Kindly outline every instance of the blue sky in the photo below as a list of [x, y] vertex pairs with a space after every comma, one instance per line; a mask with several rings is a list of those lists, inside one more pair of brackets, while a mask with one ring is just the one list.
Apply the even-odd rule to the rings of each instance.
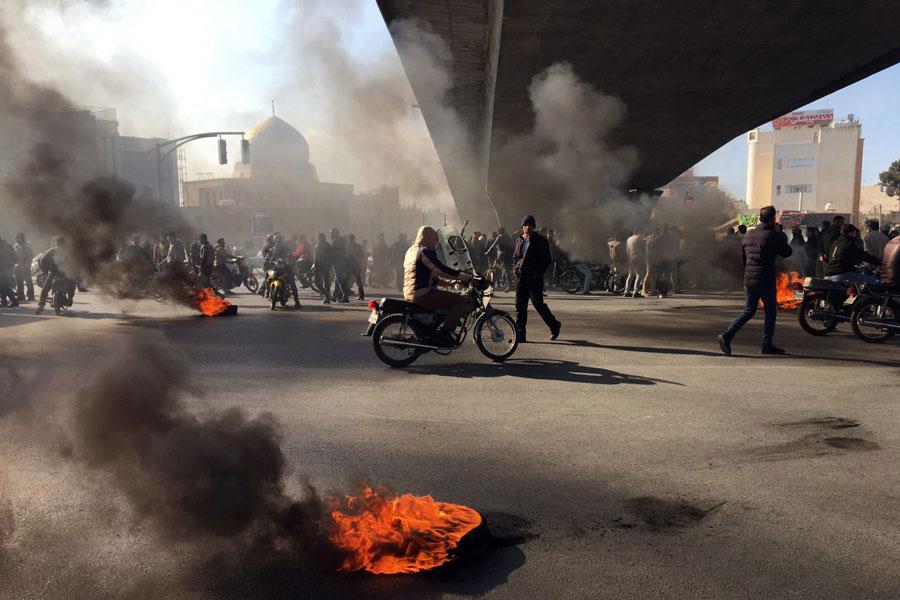
[[[358, 173], [341, 168], [345, 150], [329, 131], [328, 111], [333, 103], [315, 84], [315, 65], [300, 56], [286, 56], [285, 47], [298, 36], [317, 31], [310, 26], [323, 16], [332, 21], [340, 32], [337, 43], [362, 70], [378, 61], [399, 64], [392, 43], [374, 0], [110, 0], [108, 9], [100, 13], [87, 4], [75, 4], [62, 15], [54, 4], [10, 0], [11, 4], [0, 4], [0, 10], [24, 5], [14, 41], [29, 69], [58, 85], [85, 105], [117, 107], [123, 134], [171, 136], [207, 129], [248, 129], [270, 114], [270, 100], [275, 99], [279, 114], [296, 126], [310, 141], [312, 157], [324, 179], [344, 181]], [[862, 123], [865, 145], [862, 183], [875, 183], [878, 174], [900, 155], [900, 66], [895, 66], [803, 108], [833, 108], [839, 118], [853, 112]], [[718, 175], [724, 187], [739, 198], [746, 194], [746, 146], [744, 133], [696, 165], [697, 174]], [[203, 171], [226, 176], [231, 169], [217, 166], [213, 142], [188, 146], [188, 175]], [[127, 72], [133, 85], [128, 90], [116, 85], [103, 85], [82, 66], [93, 62], [112, 73]], [[427, 135], [420, 115], [411, 114], [410, 121], [422, 137]], [[398, 68], [397, 86], [409, 88]], [[365, 186], [375, 182], [347, 181]]]

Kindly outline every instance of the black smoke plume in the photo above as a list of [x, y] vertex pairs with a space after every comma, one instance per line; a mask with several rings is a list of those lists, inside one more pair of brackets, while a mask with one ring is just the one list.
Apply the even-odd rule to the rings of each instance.
[[197, 544], [223, 542], [225, 549], [243, 561], [283, 559], [297, 560], [302, 566], [320, 568], [334, 564], [333, 551], [327, 540], [324, 504], [312, 486], [304, 481], [302, 498], [294, 498], [285, 491], [287, 467], [279, 442], [278, 424], [270, 413], [251, 418], [234, 408], [202, 418], [188, 411], [183, 400], [189, 389], [189, 374], [183, 359], [157, 343], [135, 340], [130, 349], [78, 393], [74, 419], [75, 456], [106, 478], [127, 498], [137, 518], [151, 525], [163, 538]]
[[7, 42], [5, 29], [0, 24], [0, 68], [9, 77], [10, 87], [8, 96], [0, 99], [0, 113], [19, 144], [28, 144], [30, 148], [25, 161], [3, 181], [4, 194], [12, 214], [22, 216], [42, 232], [66, 237], [69, 246], [67, 257], [73, 271], [110, 295], [130, 298], [153, 297], [177, 302], [189, 306], [195, 305], [193, 283], [186, 272], [175, 270], [153, 278], [148, 265], [117, 261], [117, 255], [132, 234], [154, 235], [163, 232], [173, 232], [183, 239], [192, 231], [175, 207], [137, 195], [133, 185], [112, 176], [100, 176], [97, 125], [92, 117], [54, 88], [31, 81], [20, 71], [16, 58]]

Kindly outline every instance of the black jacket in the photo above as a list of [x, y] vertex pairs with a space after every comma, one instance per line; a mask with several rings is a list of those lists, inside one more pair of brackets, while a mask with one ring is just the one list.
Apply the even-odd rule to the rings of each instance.
[[840, 274], [855, 272], [858, 264], [862, 262], [867, 262], [877, 266], [881, 264], [881, 260], [876, 257], [871, 255], [860, 249], [856, 243], [855, 238], [840, 236], [831, 246], [830, 251], [826, 258], [824, 273], [827, 276], [842, 275]]
[[826, 262], [827, 260], [832, 246], [841, 234], [841, 225], [832, 225], [820, 235], [819, 251], [819, 255], [823, 257]]
[[523, 256], [522, 247], [524, 241], [522, 237], [517, 238], [513, 256], [515, 264], [514, 268], [521, 284], [529, 284], [542, 281], [545, 272], [552, 263], [549, 241], [537, 232], [533, 232], [529, 239], [529, 244]]
[[776, 276], [775, 261], [778, 256], [786, 258], [792, 255], [792, 250], [783, 234], [776, 232], [773, 224], [761, 224], [745, 234], [742, 241], [742, 258], [745, 269], [744, 274], [744, 286], [749, 288], [766, 289], [774, 287]]

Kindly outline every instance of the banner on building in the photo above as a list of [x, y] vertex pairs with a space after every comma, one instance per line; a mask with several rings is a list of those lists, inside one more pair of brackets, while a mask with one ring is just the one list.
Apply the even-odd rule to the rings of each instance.
[[772, 124], [774, 129], [778, 129], [794, 127], [807, 127], [817, 125], [828, 125], [833, 121], [834, 117], [833, 109], [821, 109], [823, 110], [801, 111], [796, 111], [773, 120]]

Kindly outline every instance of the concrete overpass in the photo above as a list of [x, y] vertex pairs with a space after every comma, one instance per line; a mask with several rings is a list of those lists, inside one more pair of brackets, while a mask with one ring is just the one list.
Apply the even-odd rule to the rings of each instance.
[[[423, 23], [444, 40], [451, 53], [443, 62], [455, 82], [448, 99], [472, 133], [478, 168], [463, 167], [451, 157], [454, 139], [439, 126], [443, 118], [429, 98], [428, 82], [417, 75], [402, 43], [397, 46], [441, 158], [460, 213], [482, 221], [486, 208], [481, 189], [492, 189], [490, 158], [508, 136], [530, 131], [533, 121], [527, 88], [533, 76], [556, 61], [570, 61], [579, 77], [622, 99], [628, 108], [626, 121], [613, 133], [611, 143], [636, 147], [641, 162], [626, 185], [630, 189], [651, 190], [663, 185], [737, 135], [899, 62], [900, 38], [896, 24], [900, 14], [898, 0], [697, 0], [693, 1], [605, 0], [514, 0], [376, 0], [388, 26], [407, 18]], [[504, 220], [518, 215], [513, 199], [493, 194]]]

